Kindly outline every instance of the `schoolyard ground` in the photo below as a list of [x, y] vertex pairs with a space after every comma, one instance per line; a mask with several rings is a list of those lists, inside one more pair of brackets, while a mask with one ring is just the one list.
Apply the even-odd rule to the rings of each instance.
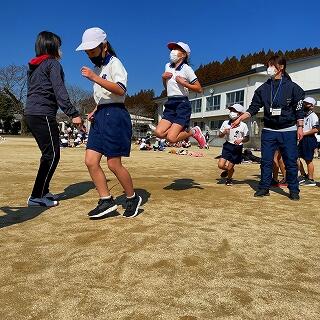
[[[38, 165], [40, 153], [33, 138], [9, 138], [0, 144], [0, 245], [1, 261], [0, 284], [0, 320], [74, 319], [177, 320], [230, 319], [320, 319], [320, 212], [319, 207], [320, 187], [301, 187], [301, 202], [288, 200], [286, 187], [273, 189], [270, 197], [259, 199], [253, 197], [259, 178], [260, 169], [258, 164], [242, 164], [236, 168], [234, 185], [230, 188], [219, 182], [219, 174], [214, 157], [220, 153], [220, 148], [205, 150], [202, 158], [173, 155], [166, 152], [140, 152], [134, 145], [131, 157], [123, 161], [132, 174], [136, 190], [143, 198], [142, 210], [135, 219], [122, 218], [124, 199], [121, 186], [103, 163], [112, 193], [119, 204], [118, 215], [107, 219], [89, 220], [86, 213], [96, 205], [97, 195], [83, 161], [85, 148], [62, 149], [61, 161], [52, 182], [51, 191], [60, 194], [60, 205], [55, 208], [26, 208], [26, 200], [30, 193]], [[316, 159], [316, 179], [320, 180], [320, 160]]]

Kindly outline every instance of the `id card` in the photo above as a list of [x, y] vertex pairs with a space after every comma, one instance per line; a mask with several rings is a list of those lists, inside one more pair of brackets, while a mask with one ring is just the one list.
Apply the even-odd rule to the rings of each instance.
[[272, 116], [280, 116], [281, 114], [281, 108], [272, 108], [271, 111]]

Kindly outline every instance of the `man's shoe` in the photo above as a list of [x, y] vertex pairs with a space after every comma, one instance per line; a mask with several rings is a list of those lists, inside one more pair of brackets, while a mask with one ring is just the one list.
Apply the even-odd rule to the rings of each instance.
[[289, 197], [291, 200], [296, 201], [300, 200], [300, 198], [299, 193], [295, 192], [290, 192]]
[[269, 196], [270, 194], [268, 189], [259, 189], [255, 192], [254, 197], [260, 197]]

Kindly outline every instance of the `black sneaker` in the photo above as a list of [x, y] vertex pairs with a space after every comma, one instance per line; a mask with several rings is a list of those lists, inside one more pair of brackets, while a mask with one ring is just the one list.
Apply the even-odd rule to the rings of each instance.
[[233, 180], [231, 178], [227, 178], [225, 184], [228, 186], [232, 186], [233, 184]]
[[290, 192], [289, 197], [290, 199], [296, 201], [300, 200], [300, 198], [299, 193], [294, 192]]
[[140, 196], [136, 195], [134, 198], [126, 200], [126, 209], [123, 215], [124, 217], [131, 218], [135, 217], [138, 213], [139, 207], [141, 205], [142, 199]]
[[113, 198], [112, 197], [109, 199], [100, 199], [98, 202], [98, 203], [97, 207], [89, 212], [88, 215], [91, 218], [99, 218], [107, 215], [111, 213], [112, 212], [116, 211], [117, 207], [117, 206]]
[[306, 179], [304, 183], [303, 182], [303, 186], [316, 186], [316, 182], [312, 179]]
[[298, 182], [300, 185], [304, 184], [304, 183], [308, 178], [308, 176], [306, 175], [302, 175], [298, 177]]
[[221, 178], [224, 178], [228, 176], [228, 170], [226, 170], [222, 171], [222, 173], [220, 175]]
[[255, 192], [254, 197], [258, 197], [269, 196], [270, 194], [268, 189], [259, 189]]

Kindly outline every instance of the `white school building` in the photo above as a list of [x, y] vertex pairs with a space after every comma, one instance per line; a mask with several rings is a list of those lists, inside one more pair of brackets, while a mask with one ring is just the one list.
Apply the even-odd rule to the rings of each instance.
[[[216, 137], [219, 129], [223, 121], [228, 119], [228, 112], [227, 107], [235, 103], [240, 103], [247, 109], [251, 102], [255, 90], [268, 79], [266, 69], [263, 64], [252, 65], [252, 70], [213, 82], [203, 87], [203, 93], [198, 93], [190, 92], [189, 97], [192, 107], [191, 126], [198, 125], [204, 132], [208, 131], [211, 137], [210, 145], [220, 146], [225, 141]], [[287, 62], [287, 71], [294, 82], [295, 82], [305, 90], [306, 96], [313, 96], [317, 102], [316, 113], [320, 116], [320, 54], [313, 56], [291, 60]], [[246, 145], [254, 147], [260, 146], [260, 137], [263, 126], [262, 117], [263, 119], [263, 109], [261, 109], [257, 115], [247, 121], [249, 129], [251, 141]], [[165, 101], [168, 99], [164, 98], [159, 98], [155, 100], [158, 106], [158, 115], [160, 120], [162, 115]]]

